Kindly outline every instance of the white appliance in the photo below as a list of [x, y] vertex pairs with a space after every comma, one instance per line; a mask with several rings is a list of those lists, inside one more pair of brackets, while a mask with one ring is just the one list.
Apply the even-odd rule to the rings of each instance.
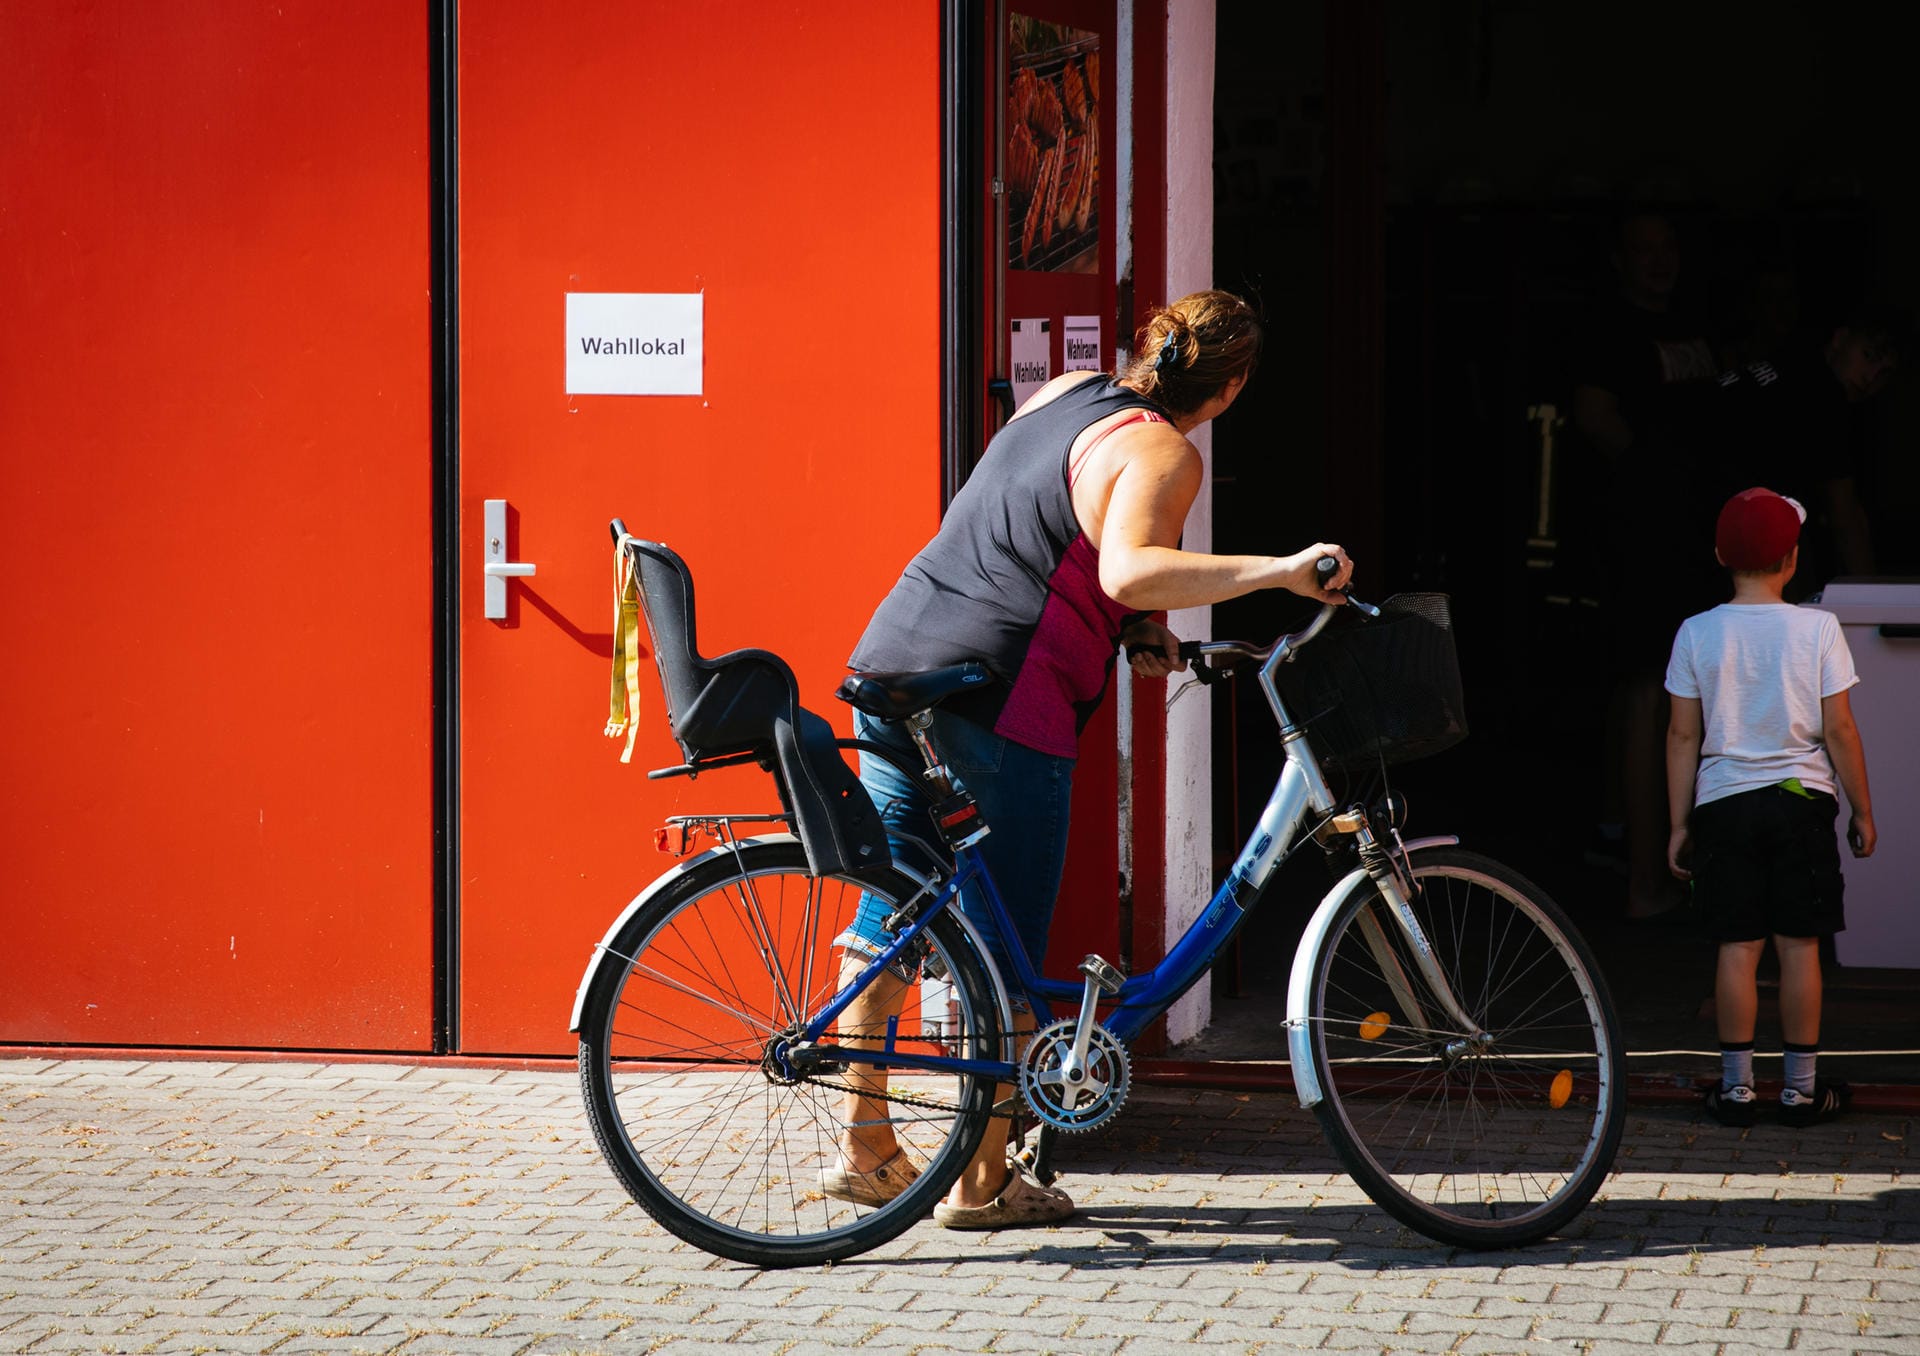
[[1840, 621], [1861, 681], [1852, 691], [1851, 703], [1864, 745], [1878, 841], [1873, 857], [1856, 860], [1844, 841], [1846, 808], [1843, 794], [1840, 853], [1846, 886], [1846, 928], [1835, 938], [1836, 958], [1843, 966], [1920, 969], [1920, 579], [1845, 578], [1832, 581], [1805, 605], [1832, 612]]

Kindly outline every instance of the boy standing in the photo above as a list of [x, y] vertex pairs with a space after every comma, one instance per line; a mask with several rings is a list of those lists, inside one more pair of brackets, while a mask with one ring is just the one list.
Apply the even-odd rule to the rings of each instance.
[[1673, 813], [1667, 863], [1676, 877], [1688, 879], [1720, 942], [1714, 995], [1723, 1074], [1706, 1099], [1708, 1113], [1726, 1125], [1751, 1125], [1758, 1114], [1752, 1067], [1758, 1001], [1756, 971], [1769, 934], [1779, 958], [1785, 1078], [1780, 1115], [1788, 1124], [1807, 1125], [1839, 1115], [1849, 1099], [1845, 1083], [1815, 1077], [1821, 998], [1820, 939], [1843, 929], [1842, 880], [1833, 826], [1838, 810], [1836, 779], [1850, 806], [1849, 843], [1856, 858], [1871, 855], [1876, 841], [1862, 744], [1850, 707], [1849, 690], [1858, 680], [1841, 628], [1833, 614], [1786, 604], [1783, 593], [1796, 568], [1804, 508], [1769, 490], [1754, 487], [1732, 497], [1719, 513], [1715, 555], [1733, 576], [1733, 600], [1683, 622], [1676, 638], [1664, 685], [1672, 698], [1667, 744], [1668, 787]]

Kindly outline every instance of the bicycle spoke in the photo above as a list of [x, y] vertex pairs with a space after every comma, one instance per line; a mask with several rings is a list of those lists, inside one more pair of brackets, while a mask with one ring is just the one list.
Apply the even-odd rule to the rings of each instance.
[[[916, 990], [880, 991], [857, 1025], [843, 1017], [835, 1032], [843, 1049], [812, 1066], [782, 1047], [837, 995], [842, 955], [832, 942], [850, 921], [863, 887], [848, 880], [812, 876], [798, 843], [761, 841], [708, 865], [696, 883], [664, 891], [612, 940], [582, 1012], [582, 1071], [594, 1133], [622, 1181], [654, 1218], [700, 1247], [759, 1265], [825, 1261], [863, 1250], [911, 1225], [962, 1169], [988, 1120], [993, 1086], [979, 1074], [882, 1066], [898, 1054], [980, 1060], [1000, 1039], [982, 995], [991, 992], [952, 925], [936, 915], [924, 935], [930, 953], [952, 977], [959, 1033], [930, 1037], [911, 1016]], [[866, 1203], [842, 1197], [871, 1188], [840, 1186], [856, 1139], [885, 1154], [897, 1148], [920, 1173], [897, 1198]], [[897, 893], [878, 897], [895, 906], [919, 887], [902, 879]], [[889, 1018], [895, 1018], [891, 1047], [884, 1049]]]

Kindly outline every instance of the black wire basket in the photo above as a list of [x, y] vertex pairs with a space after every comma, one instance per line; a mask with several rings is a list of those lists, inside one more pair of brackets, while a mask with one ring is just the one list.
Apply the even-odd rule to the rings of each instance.
[[1352, 772], [1428, 757], [1458, 744], [1468, 732], [1448, 597], [1438, 593], [1406, 593], [1385, 600], [1379, 618], [1341, 617], [1276, 673], [1281, 696], [1295, 722], [1307, 724], [1311, 744], [1323, 766]]

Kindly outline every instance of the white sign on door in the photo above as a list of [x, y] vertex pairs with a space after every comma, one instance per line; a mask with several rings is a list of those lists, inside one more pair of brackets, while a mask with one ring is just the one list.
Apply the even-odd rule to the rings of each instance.
[[1012, 319], [1010, 323], [1010, 357], [1012, 365], [1012, 385], [1016, 409], [1050, 379], [1050, 319]]
[[1064, 363], [1063, 372], [1102, 370], [1100, 340], [1100, 318], [1096, 316], [1070, 316], [1064, 317], [1063, 336]]
[[699, 395], [703, 393], [704, 294], [614, 293], [567, 293], [566, 298], [566, 393], [597, 395]]

